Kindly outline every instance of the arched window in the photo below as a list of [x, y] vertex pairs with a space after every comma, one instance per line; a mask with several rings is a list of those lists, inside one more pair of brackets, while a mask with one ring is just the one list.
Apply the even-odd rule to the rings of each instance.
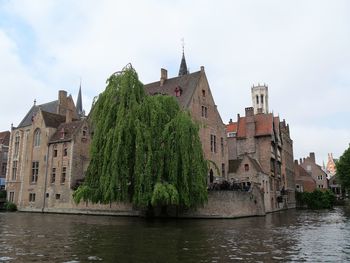
[[256, 103], [259, 104], [259, 97], [260, 96], [256, 95]]
[[261, 100], [260, 98], [261, 104], [264, 104], [264, 95], [261, 95]]
[[20, 138], [18, 131], [15, 136], [14, 151], [14, 157], [17, 157], [19, 152], [19, 148]]
[[36, 129], [34, 133], [34, 145], [35, 147], [40, 146], [40, 136], [41, 134], [40, 129]]

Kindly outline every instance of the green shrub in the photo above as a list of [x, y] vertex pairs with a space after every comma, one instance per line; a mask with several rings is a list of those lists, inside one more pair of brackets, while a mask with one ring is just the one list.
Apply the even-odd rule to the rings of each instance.
[[6, 191], [4, 190], [0, 190], [0, 199], [6, 198]]
[[8, 211], [16, 211], [17, 209], [17, 208], [16, 204], [15, 204], [11, 202], [6, 202], [4, 207], [6, 207], [4, 208]]
[[335, 195], [330, 191], [329, 190], [325, 191], [324, 192], [317, 189], [312, 192], [297, 192], [296, 194], [296, 198], [298, 206], [301, 207], [307, 206], [307, 208], [312, 209], [329, 209], [333, 207], [336, 199]]

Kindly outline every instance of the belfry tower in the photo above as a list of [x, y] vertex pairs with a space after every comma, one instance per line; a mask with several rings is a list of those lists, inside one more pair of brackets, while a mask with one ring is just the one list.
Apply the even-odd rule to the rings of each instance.
[[258, 86], [254, 86], [254, 84], [251, 89], [252, 97], [252, 101], [254, 110], [254, 114], [264, 113], [265, 114], [269, 113], [268, 102], [268, 86], [264, 84], [265, 85], [259, 85], [258, 83]]

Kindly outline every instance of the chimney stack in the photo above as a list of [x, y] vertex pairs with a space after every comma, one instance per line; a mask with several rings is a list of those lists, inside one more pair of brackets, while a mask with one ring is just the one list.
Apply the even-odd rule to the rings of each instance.
[[245, 116], [247, 117], [255, 115], [254, 114], [254, 108], [252, 107], [249, 107], [245, 108]]
[[72, 122], [72, 111], [68, 109], [66, 111], [66, 123], [68, 123]]
[[315, 160], [315, 153], [314, 152], [310, 152], [310, 155], [309, 155], [312, 162], [315, 163], [316, 163]]
[[163, 68], [161, 68], [161, 75], [160, 82], [160, 86], [163, 86], [165, 81], [167, 80], [167, 70]]

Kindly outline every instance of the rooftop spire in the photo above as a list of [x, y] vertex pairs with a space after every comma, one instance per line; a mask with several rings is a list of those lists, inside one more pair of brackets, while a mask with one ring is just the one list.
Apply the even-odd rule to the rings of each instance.
[[184, 39], [182, 39], [182, 56], [179, 72], [178, 76], [188, 75], [186, 74], [190, 73], [188, 71], [186, 62], [184, 52]]
[[81, 81], [80, 79], [80, 84], [79, 91], [77, 99], [76, 106], [77, 112], [79, 116], [83, 115], [82, 102], [81, 87]]

